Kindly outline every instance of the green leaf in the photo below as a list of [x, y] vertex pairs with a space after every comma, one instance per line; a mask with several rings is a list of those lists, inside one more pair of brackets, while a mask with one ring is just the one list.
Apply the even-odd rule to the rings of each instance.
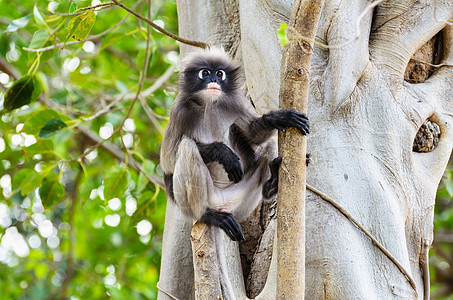
[[83, 206], [86, 202], [86, 201], [90, 199], [90, 195], [92, 190], [96, 188], [92, 179], [93, 178], [91, 178], [87, 176], [82, 176], [79, 183], [79, 190], [78, 195], [81, 202]]
[[[145, 173], [149, 175], [154, 173], [155, 167], [155, 163], [149, 160], [144, 160], [142, 165], [142, 169]], [[137, 192], [141, 192], [144, 189], [148, 182], [148, 179], [143, 175], [145, 174], [141, 173], [140, 174], [137, 181]]]
[[20, 186], [24, 180], [24, 179], [34, 170], [25, 168], [18, 171], [14, 177], [12, 183], [12, 189], [13, 191], [19, 189], [20, 187]]
[[49, 34], [44, 30], [39, 30], [35, 32], [32, 39], [31, 40], [29, 45], [28, 48], [33, 49], [38, 49], [44, 46], [46, 42], [49, 37]]
[[127, 169], [120, 168], [116, 168], [109, 174], [108, 174], [104, 181], [105, 186], [104, 189], [104, 198], [107, 200], [117, 197], [121, 197], [127, 189], [130, 179], [130, 175]]
[[[33, 49], [38, 49], [54, 45], [54, 38], [48, 35], [50, 34], [46, 31], [41, 29], [41, 30], [36, 31], [33, 36], [28, 47], [28, 48]], [[40, 60], [40, 63], [44, 63], [44, 62], [54, 58], [58, 50], [57, 48], [49, 50], [41, 52]], [[28, 52], [28, 56], [30, 60], [31, 61], [35, 59], [36, 55], [36, 53], [30, 52]], [[41, 85], [43, 82], [41, 79], [40, 81]], [[44, 92], [46, 92], [45, 89]]]
[[65, 190], [63, 185], [59, 181], [59, 176], [56, 174], [52, 174], [44, 178], [42, 186], [39, 189], [39, 193], [42, 203], [45, 208], [48, 208], [60, 202], [63, 198], [65, 194]]
[[287, 45], [289, 42], [288, 38], [287, 37], [286, 31], [287, 25], [286, 23], [282, 23], [277, 31], [277, 35], [280, 41], [281, 41], [280, 45], [283, 46]]
[[78, 7], [77, 3], [73, 2], [72, 2], [69, 9], [69, 13], [71, 14], [75, 12], [78, 8]]
[[67, 127], [66, 123], [62, 121], [62, 120], [58, 118], [59, 119], [53, 119], [46, 122], [46, 123], [39, 132], [38, 136], [41, 138], [45, 138], [49, 137], [62, 129]]
[[[40, 186], [44, 175], [35, 171], [36, 170], [28, 169], [24, 169], [20, 171], [19, 170], [18, 175], [22, 171], [26, 174], [21, 174], [18, 180], [16, 181], [20, 181], [20, 185], [19, 187], [21, 191], [21, 195], [25, 196], [26, 195], [31, 192], [35, 189]], [[18, 176], [16, 173], [15, 179], [17, 175]]]
[[41, 85], [38, 80], [34, 76], [26, 75], [15, 82], [6, 92], [4, 96], [4, 111], [8, 112], [14, 109], [16, 109], [28, 104], [37, 99], [40, 95], [42, 91]]
[[60, 115], [55, 111], [50, 109], [45, 109], [47, 110], [43, 110], [35, 112], [29, 116], [23, 127], [21, 131], [30, 134], [34, 134], [38, 133], [41, 128], [45, 126], [47, 122], [53, 119], [59, 119]]
[[23, 151], [25, 156], [31, 157], [37, 154], [54, 154], [54, 145], [52, 141], [50, 140], [45, 140], [39, 139], [36, 143], [32, 145], [27, 147], [23, 147], [22, 150]]
[[35, 4], [33, 11], [33, 15], [35, 20], [38, 25], [38, 26], [42, 27], [46, 27], [46, 24], [39, 11], [38, 7]]
[[21, 28], [25, 27], [28, 23], [30, 20], [32, 16], [30, 15], [28, 15], [19, 19], [13, 20], [10, 25], [9, 25], [5, 31], [6, 32], [14, 32]]
[[81, 41], [85, 39], [88, 35], [92, 28], [96, 20], [96, 16], [93, 10], [90, 10], [82, 14], [75, 17], [69, 22], [68, 26], [69, 34], [65, 42], [71, 37], [76, 40]]

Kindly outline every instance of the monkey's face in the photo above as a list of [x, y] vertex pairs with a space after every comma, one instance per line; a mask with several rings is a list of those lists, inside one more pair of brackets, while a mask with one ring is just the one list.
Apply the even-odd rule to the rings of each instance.
[[205, 88], [201, 91], [205, 94], [209, 96], [220, 96], [222, 92], [222, 86], [226, 80], [226, 72], [222, 69], [218, 69], [216, 70], [204, 68], [198, 72], [198, 77], [200, 85]]
[[227, 94], [236, 89], [236, 79], [238, 71], [238, 68], [225, 64], [220, 63], [217, 61], [209, 61], [203, 60], [193, 64], [183, 72], [183, 78], [181, 88], [182, 90], [191, 94], [198, 94], [208, 99], [215, 100], [221, 96]]

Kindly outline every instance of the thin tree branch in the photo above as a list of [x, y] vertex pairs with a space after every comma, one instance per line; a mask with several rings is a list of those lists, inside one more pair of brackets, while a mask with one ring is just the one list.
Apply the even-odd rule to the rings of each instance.
[[449, 67], [453, 67], [453, 65], [447, 64], [441, 63], [443, 64], [433, 64], [423, 61], [416, 59], [412, 58], [409, 60], [419, 63], [424, 64], [428, 66], [436, 68]]
[[[124, 100], [127, 94], [127, 92], [122, 94], [121, 94], [114, 97], [113, 101], [91, 116], [89, 117], [82, 117], [81, 120], [84, 121], [90, 121], [102, 115], [111, 111], [112, 107], [118, 104], [123, 100]], [[130, 89], [129, 90], [135, 89], [136, 85]]]
[[120, 7], [132, 14], [139, 19], [147, 23], [153, 27], [153, 28], [175, 40], [185, 44], [201, 48], [207, 48], [209, 45], [206, 43], [198, 41], [194, 41], [183, 38], [180, 37], [170, 32], [159, 26], [150, 20], [144, 17], [137, 13], [133, 10], [124, 5], [118, 1], [117, 0], [113, 0], [114, 3]]
[[334, 200], [330, 197], [319, 190], [308, 184], [306, 186], [308, 190], [309, 190], [316, 194], [329, 203], [348, 219], [368, 237], [376, 247], [378, 247], [397, 267], [400, 271], [406, 278], [414, 290], [417, 291], [415, 282], [409, 274], [405, 269], [389, 251], [372, 235], [368, 231], [350, 214], [339, 204]]
[[[95, 149], [99, 147], [103, 148], [105, 150], [118, 160], [122, 162], [126, 162], [126, 157], [124, 153], [117, 147], [107, 142], [107, 140], [103, 140], [93, 133], [87, 129], [86, 129], [79, 125], [79, 126], [74, 127], [79, 131], [96, 144], [87, 151], [80, 157], [76, 158], [75, 160], [83, 158]], [[162, 178], [159, 177], [153, 174], [146, 174], [139, 164], [131, 157], [129, 158], [130, 166], [139, 173], [143, 173], [146, 178], [151, 182], [164, 189], [164, 184]], [[118, 132], [118, 128], [117, 130], [114, 134]]]
[[77, 9], [77, 11], [73, 13], [62, 13], [51, 11], [49, 11], [51, 14], [59, 16], [68, 17], [77, 16], [83, 14], [85, 11], [90, 10], [98, 10], [111, 7], [115, 5], [115, 3], [111, 2], [108, 3], [100, 4], [93, 6], [86, 7]]

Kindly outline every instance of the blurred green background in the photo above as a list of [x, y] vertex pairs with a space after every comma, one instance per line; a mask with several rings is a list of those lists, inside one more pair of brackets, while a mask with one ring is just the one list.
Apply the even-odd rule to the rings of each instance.
[[[161, 176], [158, 164], [160, 144], [172, 102], [177, 93], [178, 46], [175, 41], [157, 32], [116, 6], [100, 6], [100, 1], [0, 1], [0, 141], [0, 299], [152, 299], [156, 299], [166, 199], [165, 193], [156, 183]], [[436, 239], [431, 255], [432, 294], [438, 299], [453, 299], [453, 181], [451, 168], [445, 175], [438, 194], [435, 225]], [[176, 3], [172, 0], [153, 0], [150, 9], [147, 1], [124, 1], [126, 5], [171, 32], [178, 33]], [[43, 90], [43, 94], [36, 100], [35, 94]], [[89, 41], [77, 42], [88, 35]], [[136, 98], [139, 88], [143, 94]], [[137, 164], [143, 172], [137, 171]]]

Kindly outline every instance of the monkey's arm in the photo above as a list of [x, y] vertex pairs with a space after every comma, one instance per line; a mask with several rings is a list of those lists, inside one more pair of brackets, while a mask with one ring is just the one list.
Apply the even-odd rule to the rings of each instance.
[[239, 157], [227, 146], [223, 143], [219, 142], [215, 142], [207, 144], [199, 143], [198, 141], [197, 146], [201, 156], [205, 164], [215, 161], [223, 165], [224, 168], [227, 173], [230, 180], [236, 183], [240, 181], [243, 176], [243, 172], [239, 161]]
[[295, 110], [276, 110], [266, 114], [250, 122], [248, 129], [248, 135], [252, 144], [259, 144], [265, 141], [269, 138], [271, 134], [274, 129], [285, 131], [287, 128], [292, 127], [297, 129], [304, 135], [309, 134], [309, 124], [308, 117], [303, 113], [301, 113]]

